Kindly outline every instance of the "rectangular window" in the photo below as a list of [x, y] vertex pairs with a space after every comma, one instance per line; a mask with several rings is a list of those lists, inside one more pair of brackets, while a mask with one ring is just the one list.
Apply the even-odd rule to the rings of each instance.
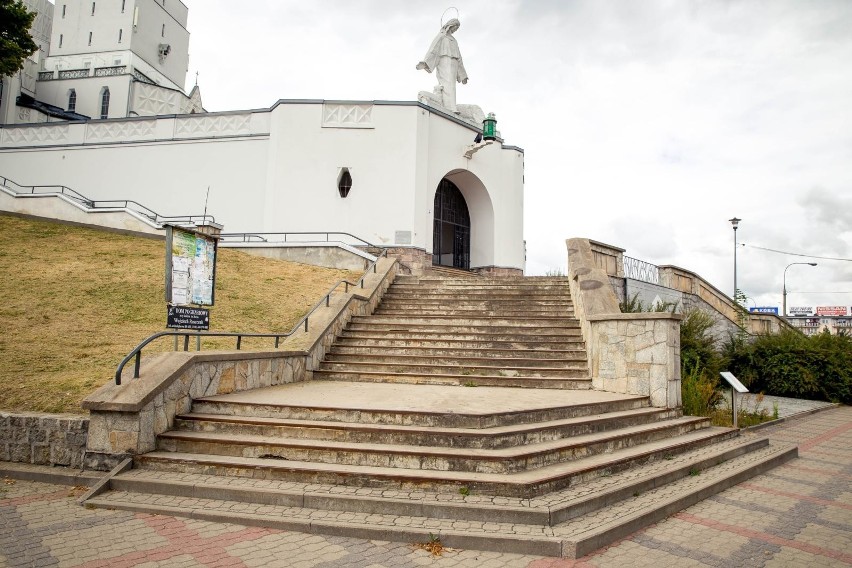
[[164, 37], [165, 29], [165, 24], [162, 24], [161, 33], [161, 37]]
[[123, 13], [125, 12], [125, 8], [126, 0], [122, 0], [121, 9], [121, 13]]
[[121, 43], [122, 41], [123, 33], [123, 29], [120, 29], [119, 31], [118, 38], [118, 42]]
[[93, 32], [89, 32], [88, 43], [89, 46], [93, 45], [92, 44]]
[[63, 44], [63, 34], [60, 34], [59, 43], [59, 47], [61, 48]]
[[67, 4], [62, 6], [61, 18], [64, 19], [66, 15]]
[[95, 15], [95, 11], [96, 3], [94, 2], [92, 2], [92, 6], [91, 15], [93, 16]]

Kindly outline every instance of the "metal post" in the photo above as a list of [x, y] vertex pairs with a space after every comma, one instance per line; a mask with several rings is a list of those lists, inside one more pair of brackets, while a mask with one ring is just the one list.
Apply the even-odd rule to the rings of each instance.
[[732, 387], [731, 391], [732, 397], [733, 422], [733, 427], [738, 429], [738, 415], [736, 401], [736, 394], [737, 396], [736, 390]]
[[798, 263], [792, 263], [786, 266], [783, 275], [783, 288], [782, 293], [783, 297], [782, 302], [782, 317], [787, 317], [787, 305], [786, 301], [787, 297], [786, 282], [786, 272], [789, 267], [795, 265], [802, 265], [817, 266], [817, 263], [810, 263], [800, 262]]
[[196, 350], [199, 351], [200, 351], [201, 347], [201, 337], [200, 335], [196, 335], [196, 340], [197, 338], [196, 345]]
[[733, 297], [735, 302], [738, 302], [737, 297], [738, 288], [737, 287], [737, 233], [738, 225], [741, 219], [735, 217], [729, 220], [733, 226], [734, 234], [734, 286]]

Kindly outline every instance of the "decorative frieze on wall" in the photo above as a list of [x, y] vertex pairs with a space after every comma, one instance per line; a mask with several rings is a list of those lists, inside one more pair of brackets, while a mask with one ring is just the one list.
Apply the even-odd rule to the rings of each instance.
[[251, 114], [208, 115], [176, 118], [175, 131], [175, 138], [204, 138], [222, 136], [251, 135]]
[[53, 125], [44, 127], [9, 127], [2, 129], [2, 143], [5, 145], [47, 145], [67, 142], [69, 134], [69, 127], [66, 125]]
[[335, 128], [373, 128], [372, 116], [373, 104], [323, 104], [323, 118], [322, 127]]
[[88, 125], [86, 133], [86, 143], [102, 143], [153, 140], [155, 136], [156, 120], [145, 120], [143, 121], [113, 122], [99, 123], [92, 123]]
[[150, 116], [176, 114], [179, 110], [181, 94], [177, 92], [154, 85], [141, 82], [134, 83], [134, 95], [133, 108], [136, 113], [141, 116]]

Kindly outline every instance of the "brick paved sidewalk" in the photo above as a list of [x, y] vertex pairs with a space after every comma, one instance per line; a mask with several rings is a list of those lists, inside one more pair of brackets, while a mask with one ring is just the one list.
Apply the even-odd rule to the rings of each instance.
[[128, 512], [84, 509], [75, 502], [84, 489], [7, 479], [0, 482], [0, 566], [179, 567], [258, 566], [396, 568], [424, 566], [493, 568], [506, 567], [548, 568], [653, 566], [790, 567], [852, 566], [852, 407], [838, 407], [774, 426], [762, 431], [775, 440], [799, 443], [800, 458], [724, 492], [578, 561], [467, 550], [445, 550], [439, 557], [413, 544], [356, 540]]

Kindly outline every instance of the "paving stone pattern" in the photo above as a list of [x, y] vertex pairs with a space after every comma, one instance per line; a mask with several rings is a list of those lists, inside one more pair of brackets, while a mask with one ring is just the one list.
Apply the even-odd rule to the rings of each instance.
[[83, 489], [7, 479], [0, 481], [0, 566], [173, 567], [261, 566], [394, 568], [423, 566], [520, 567], [535, 568], [665, 566], [827, 567], [852, 566], [852, 407], [839, 407], [780, 424], [765, 431], [775, 443], [798, 443], [801, 457], [741, 484], [579, 560], [549, 558], [467, 550], [446, 550], [438, 557], [412, 543], [359, 540], [131, 512], [84, 508], [75, 503]]

